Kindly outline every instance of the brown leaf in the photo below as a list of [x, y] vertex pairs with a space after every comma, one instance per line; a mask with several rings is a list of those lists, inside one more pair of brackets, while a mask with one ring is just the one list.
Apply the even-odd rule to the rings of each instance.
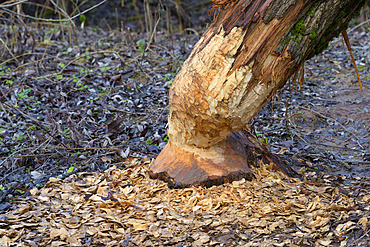
[[358, 224], [363, 225], [361, 226], [366, 227], [368, 223], [368, 221], [367, 217], [365, 217], [361, 218], [358, 222]]
[[75, 236], [70, 236], [67, 238], [67, 242], [71, 245], [69, 246], [82, 246], [82, 244], [79, 239]]
[[107, 133], [117, 133], [118, 131], [118, 129], [123, 121], [124, 121], [124, 119], [120, 117], [117, 117], [117, 118], [113, 120], [107, 124]]
[[30, 190], [31, 195], [35, 195], [39, 192], [38, 191], [37, 187], [34, 187], [34, 188]]
[[51, 243], [51, 247], [65, 246], [67, 243], [63, 241], [52, 241]]
[[138, 222], [133, 222], [132, 224], [135, 230], [148, 230], [148, 226], [147, 224], [143, 224]]
[[330, 245], [332, 241], [333, 240], [327, 239], [321, 239], [317, 241], [320, 245], [325, 246], [330, 246]]
[[65, 240], [70, 234], [68, 230], [64, 228], [55, 228], [50, 230], [50, 238], [55, 239], [53, 238], [60, 237], [61, 240]]

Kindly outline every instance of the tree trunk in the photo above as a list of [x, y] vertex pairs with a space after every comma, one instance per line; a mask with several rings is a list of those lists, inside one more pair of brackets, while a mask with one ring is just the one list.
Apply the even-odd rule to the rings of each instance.
[[[350, 20], [358, 12], [366, 1], [338, 0], [319, 0], [313, 1], [291, 0], [214, 0], [214, 7], [219, 7], [218, 16], [198, 42], [173, 83], [170, 92], [168, 143], [150, 167], [150, 177], [164, 179], [177, 188], [192, 185], [212, 185], [237, 179], [254, 177], [248, 166], [255, 163], [252, 157], [255, 150], [268, 151], [241, 131], [246, 125], [287, 81], [291, 76], [298, 72], [306, 60], [323, 51], [331, 40], [347, 28]], [[289, 168], [281, 164], [278, 168], [290, 173]]]

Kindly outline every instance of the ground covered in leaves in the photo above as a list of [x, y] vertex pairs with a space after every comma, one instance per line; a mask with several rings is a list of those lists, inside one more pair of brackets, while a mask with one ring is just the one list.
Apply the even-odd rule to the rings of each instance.
[[356, 30], [349, 33], [363, 84], [363, 93], [360, 92], [353, 68], [340, 39], [334, 41], [325, 53], [306, 62], [306, 81], [301, 85], [291, 84], [266, 106], [250, 124], [256, 136], [289, 161], [293, 168], [304, 176], [304, 181], [289, 179], [272, 172], [265, 166], [256, 171], [256, 179], [250, 182], [243, 180], [217, 187], [170, 190], [163, 182], [148, 179], [147, 172], [150, 161], [157, 155], [167, 142], [166, 130], [168, 109], [168, 91], [175, 76], [200, 35], [194, 30], [186, 34], [138, 34], [123, 30], [112, 32], [89, 28], [77, 33], [67, 30], [1, 26], [0, 33], [3, 42], [0, 64], [0, 240], [2, 245], [23, 244], [33, 246], [116, 246], [168, 245], [183, 246], [232, 246], [236, 245], [257, 246], [314, 246], [366, 246], [369, 242], [370, 199], [369, 132], [370, 38], [367, 32]]
[[1, 230], [3, 244], [20, 242], [32, 246], [151, 246], [155, 245], [186, 246], [312, 246], [364, 246], [368, 243], [370, 196], [367, 190], [350, 186], [334, 186], [327, 176], [319, 183], [303, 182], [281, 177], [264, 166], [256, 170], [256, 179], [250, 182], [243, 180], [220, 186], [205, 188], [169, 189], [164, 182], [148, 178], [148, 162], [142, 162], [135, 159], [123, 163], [124, 169], [112, 167], [102, 173], [92, 173], [86, 172], [75, 174], [64, 180], [51, 178], [48, 184], [40, 190], [35, 187], [30, 191], [32, 196], [25, 198], [16, 198], [14, 208], [0, 219], [0, 224], [9, 228]]

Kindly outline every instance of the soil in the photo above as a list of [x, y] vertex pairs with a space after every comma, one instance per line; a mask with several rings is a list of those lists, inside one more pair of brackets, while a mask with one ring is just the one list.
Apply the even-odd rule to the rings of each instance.
[[[124, 171], [128, 162], [139, 160], [147, 162], [156, 157], [168, 140], [166, 134], [168, 107], [168, 91], [174, 78], [202, 32], [200, 28], [184, 34], [161, 31], [154, 34], [132, 32], [125, 30], [106, 31], [102, 29], [88, 27], [76, 33], [66, 28], [44, 29], [28, 26], [10, 27], [4, 24], [0, 29], [0, 37], [8, 45], [2, 46], [0, 63], [0, 214], [12, 212], [17, 206], [15, 202], [32, 195], [32, 188], [41, 189], [54, 178], [60, 181], [67, 181], [80, 173], [103, 172], [114, 167]], [[300, 86], [298, 82], [289, 83], [250, 123], [255, 134], [261, 141], [267, 143], [272, 152], [280, 153], [298, 173], [303, 174], [308, 182], [319, 182], [324, 178], [341, 185], [349, 185], [361, 188], [362, 193], [368, 193], [370, 184], [370, 120], [369, 116], [370, 56], [370, 34], [360, 28], [349, 32], [350, 40], [362, 82], [363, 92], [359, 87], [353, 66], [341, 39], [335, 39], [324, 53], [308, 61], [305, 66], [305, 80]]]

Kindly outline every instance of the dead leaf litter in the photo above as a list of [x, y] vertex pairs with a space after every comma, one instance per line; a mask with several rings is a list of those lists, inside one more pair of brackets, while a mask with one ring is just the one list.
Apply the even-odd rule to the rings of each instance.
[[353, 196], [354, 186], [336, 186], [328, 179], [324, 179], [320, 184], [288, 178], [271, 171], [265, 164], [255, 171], [256, 177], [253, 181], [242, 180], [219, 186], [214, 186], [210, 188], [194, 187], [182, 189], [169, 189], [166, 183], [148, 178], [149, 160], [145, 161], [135, 159], [124, 164], [125, 168], [113, 167], [102, 173], [82, 173], [74, 174], [64, 181], [52, 177], [45, 187], [41, 189], [34, 188], [31, 192], [32, 196], [25, 198], [17, 198], [13, 203], [13, 210], [0, 217], [1, 246], [15, 246], [21, 243], [30, 246], [170, 246], [339, 246], [366, 246], [369, 242], [370, 197], [368, 188], [362, 188], [357, 195]]

